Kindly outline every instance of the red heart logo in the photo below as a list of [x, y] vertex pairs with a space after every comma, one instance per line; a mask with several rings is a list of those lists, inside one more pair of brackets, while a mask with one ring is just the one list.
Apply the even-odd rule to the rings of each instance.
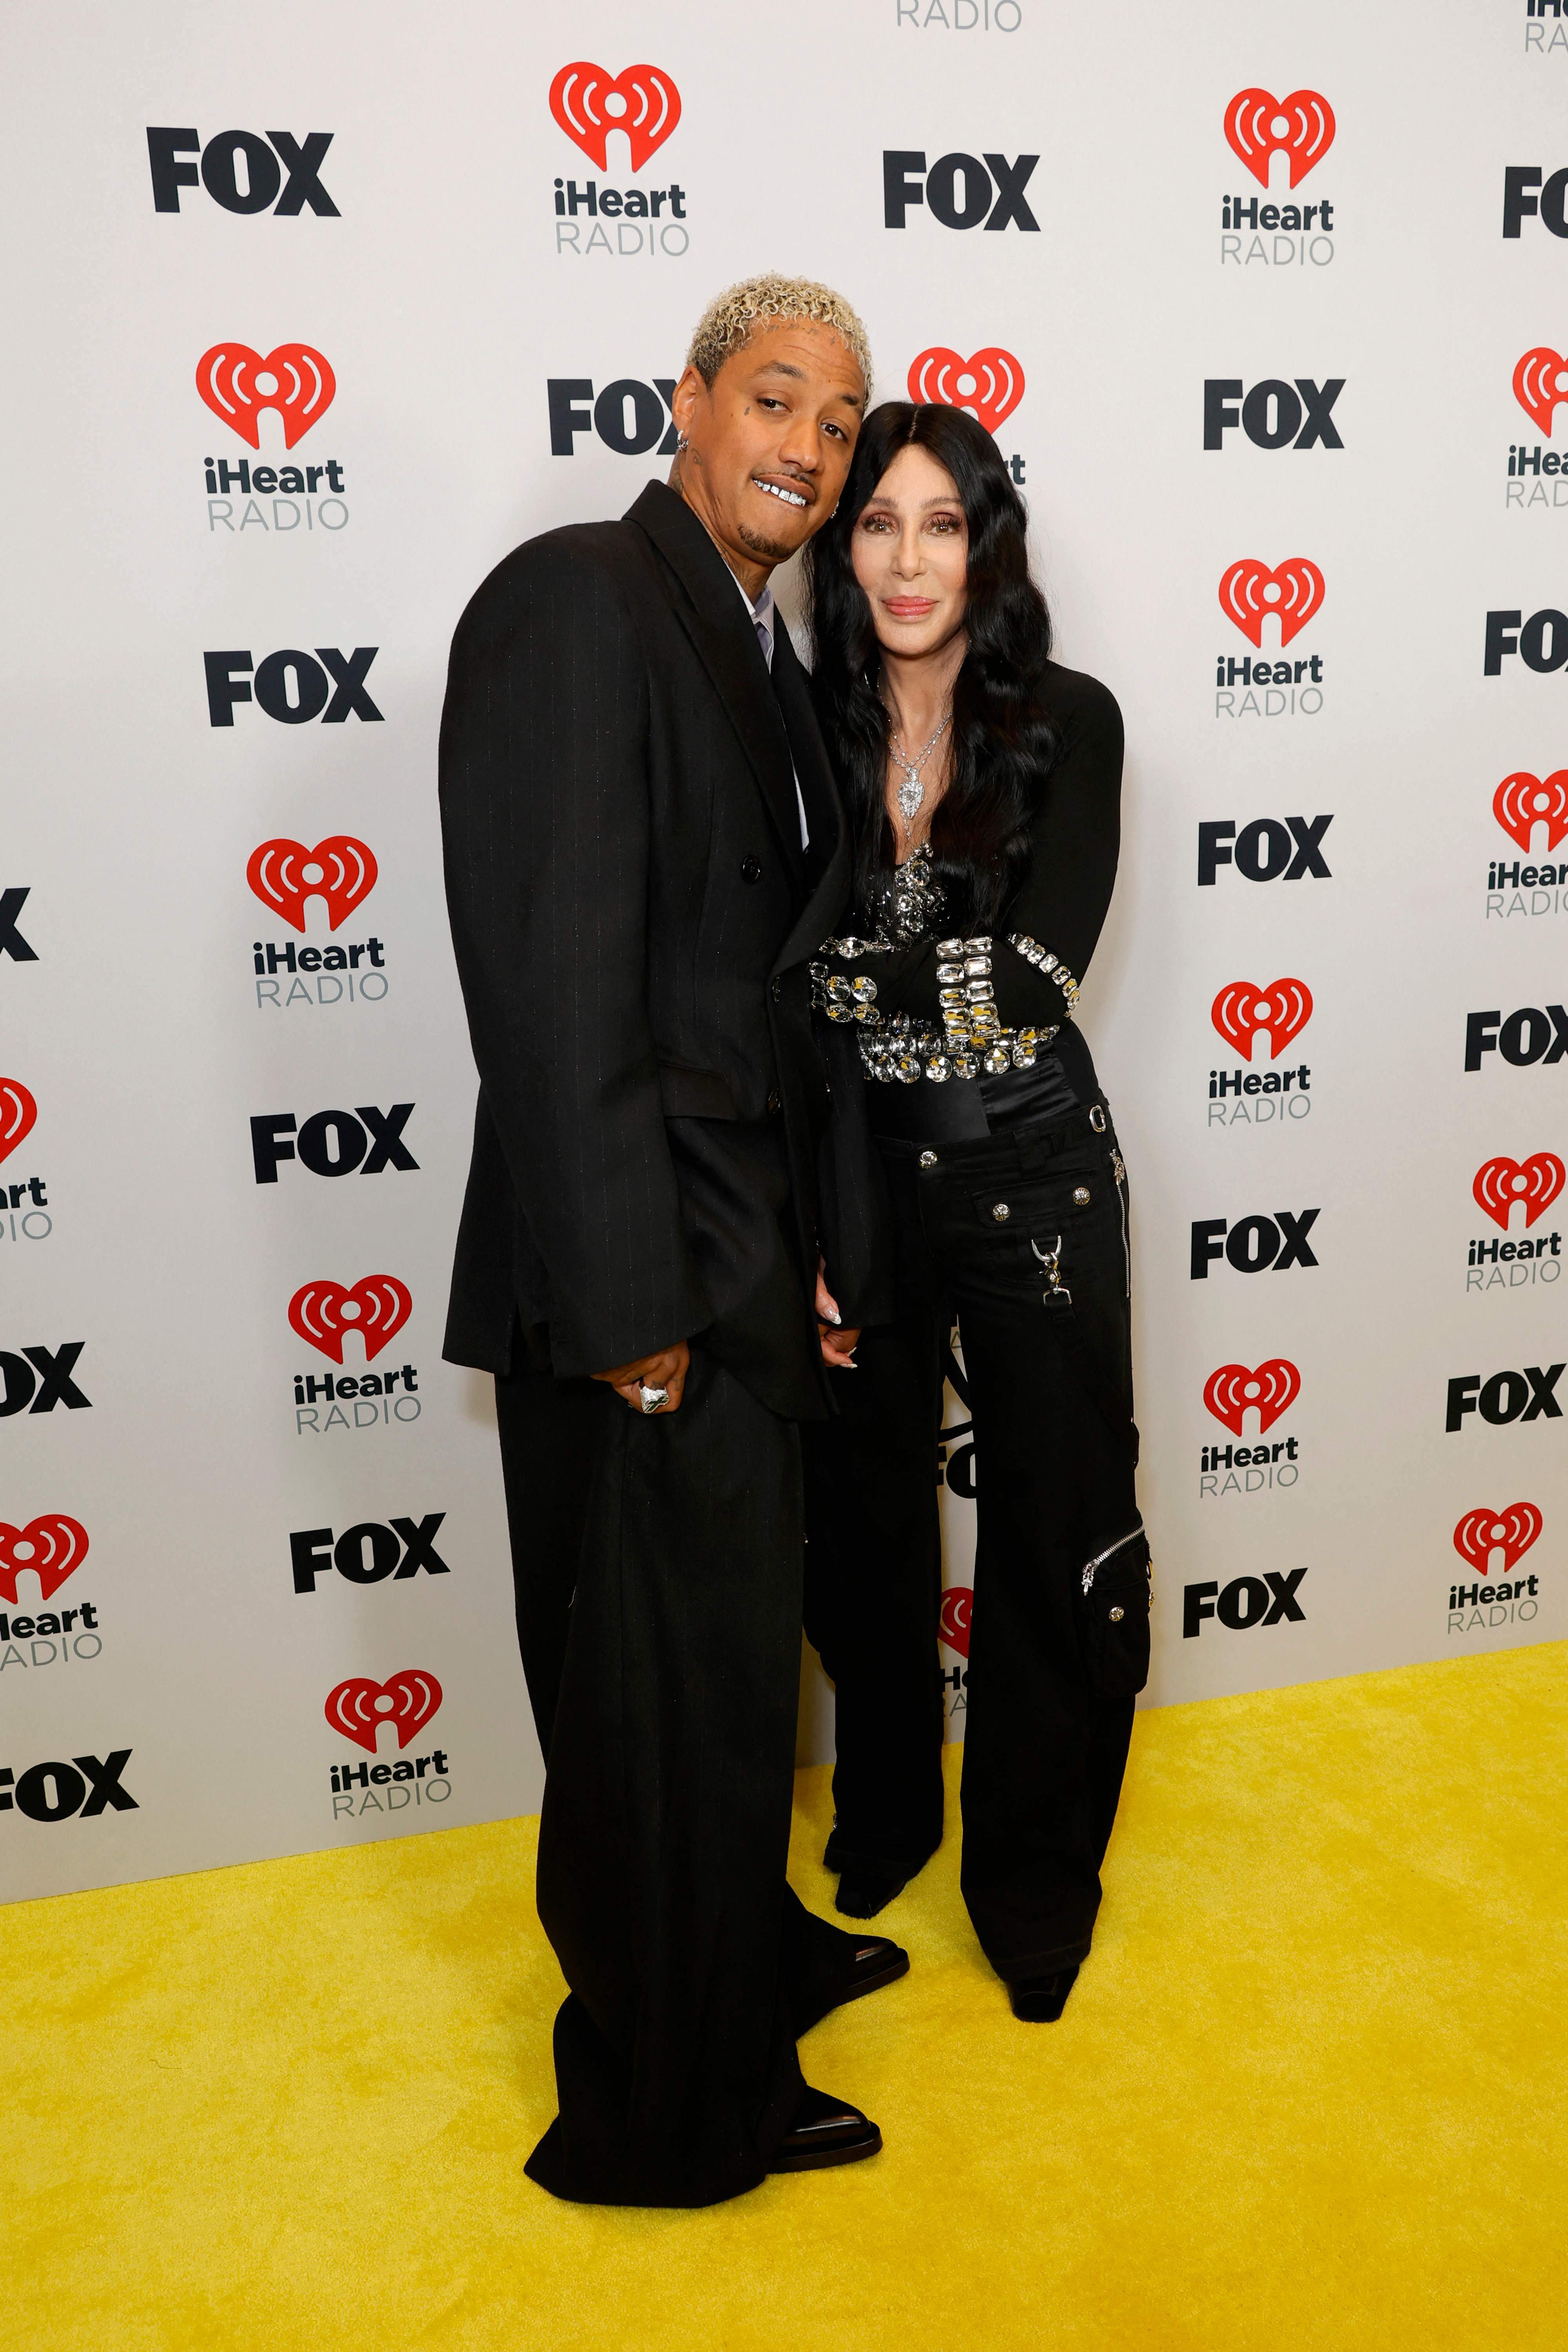
[[677, 127], [682, 111], [678, 87], [663, 70], [649, 64], [632, 65], [613, 79], [601, 66], [580, 60], [563, 68], [555, 76], [549, 91], [550, 109], [558, 125], [603, 172], [608, 170], [607, 142], [611, 130], [624, 131], [629, 142], [631, 169], [635, 174]]
[[37, 1118], [37, 1103], [27, 1088], [16, 1079], [0, 1078], [0, 1162], [4, 1161], [19, 1145], [32, 1129]]
[[1491, 1550], [1501, 1548], [1506, 1570], [1510, 1570], [1519, 1558], [1532, 1546], [1543, 1528], [1542, 1514], [1532, 1503], [1517, 1502], [1500, 1513], [1481, 1507], [1467, 1513], [1455, 1527], [1453, 1540], [1456, 1549], [1472, 1565], [1485, 1573]]
[[1269, 183], [1269, 161], [1275, 152], [1285, 152], [1289, 156], [1289, 183], [1292, 189], [1314, 166], [1333, 141], [1336, 121], [1327, 100], [1317, 92], [1300, 89], [1279, 101], [1259, 88], [1240, 90], [1230, 102], [1225, 116], [1225, 134], [1233, 151], [1266, 190]]
[[939, 1631], [942, 1642], [964, 1658], [969, 1657], [973, 1592], [972, 1588], [951, 1586], [943, 1591], [939, 1612]]
[[310, 850], [298, 841], [281, 837], [263, 843], [252, 854], [247, 866], [247, 880], [254, 894], [302, 935], [306, 929], [305, 902], [311, 896], [320, 896], [326, 903], [330, 929], [335, 930], [374, 886], [379, 868], [369, 846], [350, 836], [330, 836]]
[[1238, 1364], [1224, 1365], [1212, 1373], [1204, 1389], [1204, 1402], [1210, 1412], [1240, 1437], [1244, 1432], [1244, 1415], [1250, 1407], [1258, 1410], [1260, 1436], [1292, 1405], [1302, 1385], [1297, 1366], [1283, 1359], [1270, 1360], [1251, 1370]]
[[1310, 1019], [1314, 1001], [1306, 984], [1294, 978], [1280, 978], [1260, 991], [1254, 982], [1230, 982], [1218, 992], [1211, 1008], [1211, 1019], [1217, 1032], [1250, 1063], [1254, 1040], [1261, 1032], [1269, 1034], [1269, 1058], [1277, 1058]]
[[1517, 363], [1511, 382], [1515, 398], [1546, 436], [1552, 436], [1555, 404], [1560, 399], [1568, 399], [1568, 359], [1549, 347], [1542, 346], [1528, 351]]
[[1503, 780], [1493, 797], [1493, 813], [1499, 823], [1525, 853], [1531, 852], [1534, 824], [1544, 820], [1547, 825], [1547, 849], [1553, 852], [1568, 831], [1568, 769], [1554, 772], [1543, 779], [1527, 772], [1517, 772]]
[[949, 405], [969, 411], [991, 433], [1016, 409], [1025, 392], [1025, 377], [1019, 362], [1000, 347], [984, 347], [966, 359], [948, 347], [932, 347], [917, 356], [909, 370], [908, 389], [911, 402]]
[[15, 1607], [18, 1599], [18, 1570], [30, 1569], [38, 1576], [42, 1598], [45, 1602], [78, 1567], [89, 1549], [89, 1537], [79, 1522], [61, 1513], [36, 1517], [23, 1528], [0, 1521], [0, 1594]]
[[1279, 619], [1279, 646], [1284, 648], [1316, 613], [1326, 593], [1323, 576], [1315, 563], [1300, 557], [1287, 560], [1271, 571], [1258, 559], [1243, 559], [1232, 564], [1222, 577], [1218, 592], [1222, 610], [1258, 648], [1261, 644], [1264, 620], [1271, 614]]
[[373, 1755], [376, 1753], [378, 1727], [388, 1720], [396, 1727], [399, 1748], [403, 1749], [441, 1706], [443, 1690], [435, 1677], [424, 1669], [406, 1669], [394, 1675], [383, 1685], [363, 1676], [349, 1678], [334, 1687], [325, 1702], [325, 1718], [335, 1730]]
[[223, 343], [204, 353], [196, 367], [196, 387], [207, 407], [254, 449], [260, 449], [259, 419], [262, 409], [276, 409], [282, 421], [286, 447], [291, 449], [320, 418], [335, 396], [335, 377], [323, 354], [301, 343], [281, 344], [264, 356], [238, 343]]
[[290, 1299], [288, 1313], [289, 1324], [312, 1347], [342, 1366], [345, 1334], [357, 1330], [363, 1339], [365, 1361], [372, 1361], [405, 1325], [412, 1310], [411, 1293], [400, 1280], [384, 1274], [363, 1277], [350, 1289], [330, 1279], [307, 1282]]
[[1521, 1162], [1501, 1156], [1490, 1160], [1479, 1170], [1473, 1182], [1473, 1196], [1485, 1213], [1506, 1233], [1512, 1205], [1521, 1200], [1526, 1205], [1526, 1227], [1531, 1226], [1561, 1193], [1568, 1172], [1562, 1159], [1552, 1153], [1539, 1150]]

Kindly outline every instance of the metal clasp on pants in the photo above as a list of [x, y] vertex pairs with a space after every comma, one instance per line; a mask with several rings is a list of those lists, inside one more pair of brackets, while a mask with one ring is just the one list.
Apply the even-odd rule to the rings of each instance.
[[1043, 1295], [1043, 1302], [1048, 1305], [1058, 1298], [1064, 1300], [1070, 1306], [1072, 1298], [1071, 1289], [1061, 1283], [1059, 1269], [1061, 1237], [1059, 1233], [1051, 1249], [1044, 1252], [1032, 1239], [1031, 1249], [1046, 1269], [1047, 1289]]
[[1108, 1124], [1104, 1108], [1099, 1105], [1095, 1105], [1090, 1108], [1089, 1115], [1091, 1128], [1095, 1132], [1103, 1133], [1106, 1129]]

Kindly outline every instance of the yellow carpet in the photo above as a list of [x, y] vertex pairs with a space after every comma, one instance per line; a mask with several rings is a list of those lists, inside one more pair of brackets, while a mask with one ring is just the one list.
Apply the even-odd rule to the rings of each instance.
[[[1012, 2352], [1012, 2347], [1515, 2352], [1568, 2344], [1564, 2295], [1568, 1651], [1562, 1644], [1141, 1716], [1094, 1954], [1058, 2026], [1018, 2026], [973, 1946], [957, 1895], [956, 1837], [881, 1922], [911, 1948], [911, 1977], [823, 2023], [803, 2046], [811, 2080], [863, 2103], [883, 2126], [886, 2153], [849, 2171], [771, 2181], [739, 2203], [689, 2216], [560, 2207], [523, 2179], [521, 2161], [552, 2112], [548, 2028], [562, 1986], [531, 1911], [532, 1820], [14, 1906], [0, 1914], [5, 2055], [0, 2338], [8, 2352], [410, 2347], [668, 2352]], [[798, 1779], [795, 1883], [825, 1911], [826, 1772]]]

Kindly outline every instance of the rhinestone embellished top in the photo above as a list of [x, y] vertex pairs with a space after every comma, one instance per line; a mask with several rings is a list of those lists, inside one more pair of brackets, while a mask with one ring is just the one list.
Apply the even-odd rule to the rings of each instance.
[[849, 965], [887, 956], [933, 938], [946, 908], [927, 841], [885, 881], [870, 911], [877, 922], [874, 936], [851, 935], [826, 941], [810, 968], [814, 1005], [831, 1021], [857, 1023], [862, 1064], [868, 1077], [878, 1082], [943, 1081], [1034, 1067], [1040, 1053], [1048, 1048], [1075, 1007], [1079, 984], [1061, 961], [1023, 932], [1009, 934], [1006, 946], [1055, 982], [1062, 995], [1061, 1020], [1047, 1026], [1004, 1027], [996, 1002], [992, 937], [940, 937], [935, 940], [936, 1022], [925, 1021], [906, 1011], [886, 1015], [878, 1004], [878, 982], [869, 972], [834, 971], [833, 962]]
[[[967, 1077], [982, 1090], [985, 1123], [1062, 1066], [1066, 1083], [1079, 1091], [1095, 1083], [1086, 1042], [1063, 1027], [1074, 1019], [1080, 975], [1094, 952], [1110, 902], [1119, 861], [1122, 725], [1115, 699], [1097, 679], [1051, 664], [1045, 683], [1057, 744], [1030, 824], [1026, 869], [990, 935], [963, 936], [954, 906], [944, 904], [940, 859], [925, 843], [853, 913], [856, 934], [825, 941], [811, 966], [815, 1003], [835, 1023], [853, 1023], [868, 1076], [909, 1084]], [[884, 1099], [893, 1129], [928, 1117], [917, 1100], [897, 1111]], [[1045, 1065], [1023, 1089], [1001, 1080], [1004, 1070], [1028, 1070]], [[946, 1108], [934, 1115], [939, 1127], [951, 1118]]]

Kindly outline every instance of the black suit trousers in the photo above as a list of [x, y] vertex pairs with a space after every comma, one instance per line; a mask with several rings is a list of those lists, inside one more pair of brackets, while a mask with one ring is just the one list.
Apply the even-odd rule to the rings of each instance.
[[520, 1329], [512, 1349], [515, 1370], [495, 1379], [496, 1410], [511, 1548], [519, 1645], [542, 1757], [549, 1759], [600, 1433], [605, 1427], [603, 1383], [585, 1377], [559, 1381], [531, 1360]]
[[530, 2177], [562, 2198], [600, 2203], [697, 2207], [756, 2186], [794, 2116], [803, 2085], [794, 2039], [827, 2005], [821, 1995], [851, 1942], [804, 1913], [785, 1887], [798, 1680], [803, 1511], [798, 1429], [763, 1405], [698, 1342], [680, 1411], [642, 1419], [605, 1385], [521, 1375], [498, 1384], [525, 1664], [536, 1712], [551, 1729], [537, 1878], [539, 1912], [570, 1987], [554, 2035], [560, 2115], [529, 2160]]
[[809, 1506], [805, 1626], [837, 1688], [835, 1859], [918, 1867], [942, 1835], [942, 1712], [935, 1653], [939, 1538], [935, 1474], [942, 1387], [942, 1341], [958, 1320], [973, 1419], [977, 1540], [966, 1691], [961, 1885], [980, 1944], [1000, 1976], [1016, 1981], [1081, 1960], [1089, 1947], [1134, 1716], [1131, 1692], [1147, 1671], [1146, 1548], [1141, 1537], [1116, 1554], [1119, 1655], [1097, 1667], [1091, 1628], [1083, 1580], [1088, 1562], [1141, 1526], [1135, 1499], [1125, 1172], [1107, 1113], [1100, 1108], [935, 1149], [884, 1142], [898, 1240], [898, 1308], [893, 1323], [865, 1332], [858, 1371], [834, 1376], [842, 1417], [805, 1432]]

